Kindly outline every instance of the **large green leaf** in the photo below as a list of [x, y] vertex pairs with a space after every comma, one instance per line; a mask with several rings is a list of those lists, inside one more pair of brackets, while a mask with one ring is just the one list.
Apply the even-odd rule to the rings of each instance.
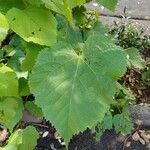
[[5, 38], [8, 32], [9, 26], [6, 18], [1, 12], [0, 15], [0, 46], [1, 44], [1, 43]]
[[10, 68], [2, 64], [0, 64], [0, 97], [5, 96], [18, 96], [18, 80], [15, 72]]
[[4, 98], [0, 98], [0, 124], [4, 125], [6, 127], [11, 131], [12, 131], [14, 127], [22, 117], [23, 106], [21, 100], [21, 99], [14, 97], [6, 97]]
[[38, 133], [34, 127], [30, 126], [29, 126], [23, 130], [18, 130], [13, 133], [10, 137], [8, 143], [9, 144], [4, 147], [5, 148], [1, 148], [1, 150], [33, 150], [35, 148], [37, 141], [38, 137], [39, 137]]
[[52, 122], [63, 137], [67, 143], [72, 136], [80, 131], [82, 131], [88, 127], [90, 128], [95, 125], [97, 121], [101, 122], [109, 105], [112, 101], [115, 92], [116, 84], [116, 80], [124, 73], [126, 69], [126, 65], [125, 56], [120, 48], [116, 46], [109, 40], [104, 36], [100, 35], [91, 35], [91, 37], [86, 41], [85, 46], [82, 50], [81, 55], [77, 55], [74, 50], [70, 45], [63, 43], [58, 43], [50, 49], [45, 49], [40, 53], [36, 64], [30, 77], [30, 87], [36, 98], [36, 104], [42, 108], [45, 117]]
[[53, 16], [51, 12], [45, 9], [41, 8], [29, 7], [29, 8], [22, 10], [14, 8], [8, 11], [7, 16], [10, 26], [10, 28], [25, 40], [28, 42], [33, 41], [31, 42], [37, 43], [41, 45], [51, 46], [52, 45], [55, 43], [56, 43], [56, 38], [57, 32], [56, 27], [57, 25], [55, 17]]
[[100, 4], [101, 5], [102, 5], [108, 9], [114, 11], [117, 4], [118, 0], [96, 0], [96, 2]]

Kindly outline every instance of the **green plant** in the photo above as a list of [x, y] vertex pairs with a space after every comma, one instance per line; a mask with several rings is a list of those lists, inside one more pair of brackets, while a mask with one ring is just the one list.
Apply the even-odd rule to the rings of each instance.
[[[24, 107], [23, 104], [33, 94], [35, 97], [35, 104], [30, 104], [28, 103], [24, 106], [36, 116], [42, 115], [40, 108], [42, 109], [44, 117], [53, 124], [64, 139], [67, 145], [72, 135], [76, 134], [84, 130], [88, 127], [91, 128], [98, 122], [102, 122], [106, 113], [115, 102], [113, 98], [116, 92], [116, 82], [126, 71], [127, 64], [126, 61], [126, 56], [122, 48], [116, 45], [110, 37], [105, 34], [104, 28], [99, 21], [96, 13], [92, 13], [90, 17], [94, 16], [94, 19], [88, 20], [87, 11], [83, 5], [88, 1], [84, 0], [29, 0], [14, 0], [10, 2], [9, 0], [0, 0], [0, 8], [1, 12], [0, 17], [0, 40], [1, 44], [0, 55], [0, 103], [2, 104], [0, 108], [1, 118], [0, 123], [9, 129], [10, 132], [12, 133], [14, 127], [21, 118]], [[18, 139], [26, 131], [26, 129], [20, 134], [16, 138], [16, 134], [18, 135], [18, 131], [11, 136], [9, 144], [3, 149], [11, 149], [13, 143], [17, 146], [13, 149], [30, 149], [22, 146], [24, 145], [29, 141], [23, 140], [18, 144]], [[103, 5], [108, 8], [113, 10], [117, 1], [113, 0], [109, 4], [105, 1], [97, 0], [98, 3]], [[77, 14], [78, 10], [82, 12], [81, 14]], [[34, 133], [35, 135], [33, 139], [37, 138], [36, 133]], [[11, 138], [15, 142], [11, 142]], [[22, 148], [18, 148], [19, 144]]]
[[114, 26], [110, 31], [110, 32], [116, 40], [116, 44], [126, 49], [129, 48], [133, 47], [138, 49], [139, 51], [143, 53], [148, 50], [149, 50], [150, 44], [150, 37], [148, 35], [144, 35], [144, 30], [142, 29], [143, 30], [139, 30], [133, 25], [128, 23], [128, 24], [125, 22], [117, 23], [115, 22]]

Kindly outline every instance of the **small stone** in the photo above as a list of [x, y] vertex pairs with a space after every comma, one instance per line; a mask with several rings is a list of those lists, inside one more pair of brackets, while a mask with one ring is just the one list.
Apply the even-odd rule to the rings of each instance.
[[150, 20], [150, 17], [148, 16], [147, 16], [144, 18], [148, 20], [149, 18]]
[[42, 137], [47, 137], [49, 133], [48, 131], [47, 131], [43, 133]]
[[63, 142], [61, 140], [61, 139], [58, 139], [59, 143]]
[[58, 139], [62, 139], [61, 138], [57, 132], [55, 132], [54, 135], [55, 139], [60, 140]]
[[146, 134], [146, 136], [150, 141], [150, 134]]
[[91, 4], [96, 7], [99, 5], [96, 3]]
[[132, 142], [127, 142], [126, 145], [126, 147], [130, 147], [131, 143]]
[[65, 146], [65, 142], [62, 142], [61, 145], [64, 146]]
[[53, 142], [50, 146], [52, 150], [57, 150], [54, 146]]
[[143, 124], [142, 120], [137, 119], [136, 121], [135, 119], [135, 123], [138, 125], [142, 125]]
[[8, 137], [8, 133], [6, 129], [2, 129], [4, 130], [0, 131], [0, 142], [4, 142], [7, 138]]

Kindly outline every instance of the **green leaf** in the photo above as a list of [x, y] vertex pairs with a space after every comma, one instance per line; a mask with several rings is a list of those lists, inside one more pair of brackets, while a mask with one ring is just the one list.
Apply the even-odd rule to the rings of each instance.
[[6, 127], [11, 131], [12, 131], [14, 127], [22, 117], [22, 113], [23, 107], [21, 99], [14, 97], [7, 97], [3, 98], [0, 98], [0, 123]]
[[29, 8], [22, 10], [18, 10], [20, 9], [13, 8], [10, 10], [8, 12], [6, 16], [7, 16], [10, 26], [10, 28], [20, 36], [26, 41], [28, 42], [32, 41], [33, 42], [42, 45], [50, 46], [56, 43], [57, 30], [56, 29], [57, 24], [55, 18], [50, 11], [46, 10], [47, 9], [33, 7], [29, 7]]
[[9, 27], [6, 17], [1, 13], [0, 14], [0, 45], [1, 47], [1, 42], [4, 40], [8, 33]]
[[130, 67], [139, 68], [140, 69], [144, 69], [146, 65], [146, 63], [140, 54], [139, 50], [135, 48], [127, 48], [129, 49], [125, 49], [127, 60], [129, 68]]
[[126, 135], [130, 133], [131, 133], [131, 132], [133, 129], [133, 124], [129, 117], [124, 115], [123, 112], [122, 114], [118, 114], [114, 116], [113, 121], [114, 126], [116, 131], [119, 132], [121, 132], [121, 134]]
[[5, 146], [2, 150], [30, 150], [34, 149], [37, 143], [37, 140], [39, 136], [38, 133], [34, 127], [30, 126], [29, 126], [23, 130], [20, 130], [20, 129], [14, 132], [10, 137], [8, 143], [9, 144]]
[[[123, 103], [126, 102], [130, 100], [135, 100], [135, 98], [131, 90], [126, 87], [125, 86], [118, 83], [117, 84], [117, 89], [116, 93], [119, 97], [119, 99], [121, 99], [120, 103], [121, 101], [121, 104], [122, 102], [124, 107], [125, 104]], [[121, 96], [119, 95], [120, 93], [120, 91], [122, 95]], [[122, 99], [124, 99], [124, 102], [123, 101]], [[117, 100], [118, 101], [118, 97]]]
[[101, 127], [104, 133], [105, 130], [109, 130], [112, 129], [113, 126], [112, 117], [111, 113], [108, 111], [105, 116], [102, 122]]
[[13, 54], [9, 60], [8, 59], [7, 66], [13, 69], [14, 71], [19, 72], [21, 71], [21, 65], [23, 60], [25, 56], [23, 52], [21, 52], [23, 51], [19, 49], [15, 49], [13, 48], [14, 51], [12, 52]]
[[87, 15], [87, 11], [86, 7], [82, 6], [78, 7], [77, 7], [73, 9], [73, 16], [76, 21], [78, 26], [86, 25], [88, 22]]
[[63, 0], [52, 0], [54, 1], [50, 0], [42, 0], [45, 5], [46, 8], [53, 10], [53, 11], [58, 13], [61, 14], [65, 15], [64, 5]]
[[65, 15], [71, 23], [72, 20], [72, 8], [83, 5], [86, 1], [84, 0], [64, 0], [64, 3]]
[[5, 96], [18, 96], [18, 80], [16, 75], [14, 71], [10, 68], [2, 64], [0, 64], [0, 97]]
[[27, 96], [31, 94], [30, 91], [28, 84], [28, 80], [23, 77], [19, 79], [19, 95], [22, 96]]
[[42, 0], [44, 3], [46, 8], [50, 9], [54, 11], [63, 15], [65, 15], [69, 22], [73, 21], [72, 20], [72, 8], [83, 5], [86, 1], [84, 0]]
[[112, 11], [114, 11], [117, 4], [118, 0], [96, 0], [97, 3], [101, 5], [102, 5], [108, 9]]
[[63, 0], [64, 2], [64, 13], [69, 22], [72, 22], [73, 19], [72, 14], [72, 10], [69, 6], [67, 0]]
[[54, 46], [50, 49], [45, 49], [40, 53], [31, 75], [30, 78], [30, 87], [31, 91], [35, 96], [37, 105], [42, 108], [45, 118], [49, 120], [53, 123], [64, 139], [67, 144], [70, 138], [75, 134], [86, 129], [88, 127], [90, 128], [98, 122], [101, 122], [109, 106], [108, 104], [113, 103], [112, 100], [115, 93], [116, 84], [116, 80], [126, 71], [126, 63], [124, 54], [122, 50], [105, 37], [101, 35], [92, 35], [86, 42], [81, 55], [77, 55], [74, 50], [70, 45], [63, 43], [59, 43]]
[[27, 102], [25, 105], [25, 107], [33, 116], [38, 117], [43, 117], [43, 114], [41, 108], [39, 108], [32, 100], [31, 102]]
[[25, 50], [26, 50], [26, 56], [22, 63], [22, 66], [21, 67], [23, 71], [31, 71], [35, 63], [37, 57], [39, 53], [43, 47], [32, 43], [31, 43], [29, 44], [28, 44]]
[[22, 9], [25, 8], [26, 5], [25, 4], [24, 0], [0, 0], [0, 11], [6, 13], [9, 9], [13, 8], [13, 7]]
[[70, 8], [75, 8], [73, 7], [84, 5], [82, 4], [86, 3], [86, 0], [66, 0]]
[[39, 7], [43, 4], [42, 0], [27, 0], [30, 5], [34, 5], [38, 7]]

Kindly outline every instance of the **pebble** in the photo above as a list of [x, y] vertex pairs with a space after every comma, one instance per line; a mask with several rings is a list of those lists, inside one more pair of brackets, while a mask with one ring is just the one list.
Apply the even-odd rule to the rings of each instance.
[[54, 146], [53, 142], [50, 146], [52, 150], [57, 150]]
[[43, 133], [42, 137], [47, 137], [49, 133], [48, 131], [47, 131]]
[[61, 145], [64, 146], [66, 145], [65, 142], [62, 142]]
[[127, 142], [126, 145], [126, 147], [130, 147], [131, 143], [132, 142]]
[[91, 4], [96, 7], [99, 5], [96, 3]]
[[0, 142], [4, 142], [8, 136], [8, 134], [7, 129], [2, 129], [4, 130], [0, 131]]

